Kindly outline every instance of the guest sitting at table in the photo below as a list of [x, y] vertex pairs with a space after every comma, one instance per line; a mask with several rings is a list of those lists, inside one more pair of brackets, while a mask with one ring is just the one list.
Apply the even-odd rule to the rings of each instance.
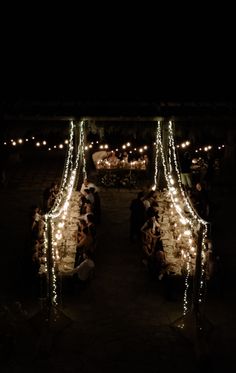
[[163, 276], [167, 273], [168, 264], [166, 258], [165, 253], [162, 246], [163, 245], [156, 247], [155, 255], [156, 263], [156, 268], [159, 281], [160, 280], [164, 277]]
[[[86, 188], [84, 191], [84, 193], [86, 200], [91, 202], [92, 206], [94, 203], [94, 195], [91, 190], [91, 188], [86, 189], [88, 188]], [[93, 189], [94, 191], [94, 188]]]
[[93, 253], [91, 251], [87, 250], [83, 253], [83, 260], [80, 265], [76, 267], [73, 271], [73, 273], [77, 273], [78, 275], [79, 280], [83, 281], [87, 281], [89, 278], [93, 269], [96, 267], [92, 258]]
[[128, 163], [129, 159], [128, 161], [128, 153], [126, 152], [123, 153], [122, 161], [124, 161], [124, 163]]
[[117, 157], [115, 152], [113, 151], [111, 151], [109, 158], [108, 156], [108, 161], [112, 167], [116, 167], [118, 165], [119, 161], [118, 157]]
[[68, 271], [61, 271], [68, 274], [74, 275], [74, 278], [79, 287], [79, 288], [83, 288], [88, 282], [91, 278], [94, 272], [95, 264], [92, 258], [92, 254], [88, 249], [87, 251], [83, 253], [83, 261], [77, 266], [72, 270]]
[[86, 178], [85, 178], [80, 190], [80, 193], [83, 195], [85, 195], [84, 191], [86, 190], [84, 189], [94, 188], [96, 192], [97, 190], [98, 192], [98, 187], [88, 179]]
[[87, 219], [87, 215], [90, 214], [94, 214], [93, 211], [93, 206], [89, 200], [88, 199], [84, 205], [83, 210], [83, 214], [79, 217], [82, 219], [83, 219], [88, 223]]
[[99, 193], [92, 187], [91, 186], [90, 190], [94, 197], [93, 210], [94, 217], [95, 219], [95, 223], [99, 224], [101, 220], [101, 205]]
[[206, 219], [210, 218], [209, 217], [209, 208], [210, 206], [208, 194], [201, 183], [197, 183], [195, 186], [194, 190], [193, 190], [191, 195], [191, 199], [196, 210], [201, 218]]
[[87, 217], [87, 226], [93, 238], [94, 245], [96, 242], [96, 233], [95, 218], [93, 214], [88, 214]]
[[143, 159], [145, 163], [146, 169], [148, 167], [149, 163], [148, 155], [145, 154]]
[[84, 227], [78, 234], [78, 242], [76, 250], [75, 262], [75, 266], [79, 265], [80, 264], [82, 260], [82, 256], [85, 251], [90, 250], [88, 251], [94, 252], [94, 248], [95, 246], [93, 237], [90, 230], [89, 229], [85, 221], [82, 221], [82, 226]]

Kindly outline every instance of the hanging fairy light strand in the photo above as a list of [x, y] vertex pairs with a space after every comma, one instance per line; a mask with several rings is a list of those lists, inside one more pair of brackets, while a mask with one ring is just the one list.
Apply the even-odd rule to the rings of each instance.
[[[74, 169], [72, 163], [72, 171], [71, 169], [69, 180], [66, 186], [66, 195], [64, 199], [64, 202], [58, 210], [55, 213], [53, 209], [50, 215], [52, 218], [56, 218], [60, 216], [63, 211], [65, 215], [69, 206], [69, 202], [75, 184], [76, 176], [78, 169], [79, 165], [79, 161], [81, 158], [81, 151], [82, 145], [81, 140], [82, 142], [82, 137], [80, 134], [79, 139], [79, 143], [78, 145]], [[83, 126], [81, 125], [79, 130], [83, 131]]]
[[[66, 219], [67, 213], [69, 206], [70, 201], [75, 184], [76, 176], [78, 172], [79, 162], [82, 162], [85, 168], [85, 165], [83, 159], [84, 155], [84, 135], [83, 120], [79, 125], [80, 130], [79, 137], [79, 143], [77, 149], [75, 161], [73, 166], [73, 149], [74, 151], [73, 141], [75, 126], [71, 121], [70, 134], [69, 147], [68, 154], [65, 166], [65, 170], [62, 183], [59, 197], [56, 201], [53, 207], [49, 213], [45, 215], [45, 222], [51, 226], [50, 232], [47, 230], [45, 230], [45, 254], [48, 250], [48, 234], [51, 234], [51, 259], [52, 263], [51, 267], [52, 289], [52, 301], [53, 305], [57, 306], [57, 296], [56, 273], [56, 261], [58, 257], [57, 246], [57, 240], [61, 239], [62, 235], [62, 229], [64, 225], [63, 221]], [[61, 217], [62, 221], [59, 221], [58, 227], [61, 229], [55, 229], [55, 219], [59, 218]]]
[[[202, 289], [203, 291], [205, 273], [206, 257], [205, 253], [206, 251], [206, 240], [208, 229], [208, 222], [201, 218], [198, 214], [194, 209], [190, 201], [189, 200], [188, 196], [186, 197], [185, 193], [182, 187], [181, 178], [178, 166], [176, 151], [173, 132], [172, 123], [173, 122], [169, 121], [169, 149], [171, 149], [174, 163], [175, 171], [177, 175], [177, 177], [179, 188], [185, 204], [192, 217], [195, 221], [195, 226], [196, 224], [200, 225], [198, 226], [203, 225], [203, 234], [202, 241], [201, 246], [202, 244], [201, 259], [201, 272], [200, 283], [199, 296], [198, 300], [200, 304], [202, 301]], [[192, 223], [193, 227], [194, 223]]]
[[[77, 155], [75, 163], [75, 167], [78, 171], [79, 163], [79, 161], [82, 166], [82, 173], [83, 181], [86, 177], [87, 178], [86, 166], [85, 151], [85, 138], [84, 121], [82, 120], [79, 125], [79, 143], [77, 151]], [[76, 178], [75, 182], [77, 186], [78, 180], [78, 172], [76, 172]]]
[[80, 130], [81, 136], [81, 147], [82, 159], [83, 175], [83, 179], [86, 179], [87, 177], [86, 166], [85, 149], [85, 140], [84, 127], [84, 123], [82, 120], [81, 125], [81, 132]]
[[170, 155], [170, 162], [172, 163], [171, 159], [172, 159], [173, 156], [174, 168], [177, 175], [177, 179], [179, 186], [185, 205], [192, 216], [192, 218], [196, 220], [200, 223], [207, 226], [207, 222], [201, 218], [193, 208], [182, 187], [181, 178], [177, 160], [177, 156], [176, 154], [174, 138], [173, 134], [172, 123], [170, 120], [169, 122], [168, 130], [169, 136], [168, 135], [169, 141], [169, 149], [172, 154], [172, 157]]
[[[180, 222], [185, 225], [189, 224], [190, 226], [190, 222], [189, 219], [185, 218], [185, 215], [179, 203], [177, 203], [176, 198], [176, 193], [175, 195], [176, 190], [174, 186], [175, 182], [171, 174], [168, 172], [165, 157], [162, 140], [161, 131], [161, 125], [160, 121], [158, 121], [157, 128], [157, 143], [159, 144], [162, 163], [169, 193], [172, 203], [180, 219]], [[187, 271], [185, 279], [185, 288], [183, 304], [183, 312], [184, 316], [187, 313], [188, 309], [188, 290], [189, 286], [190, 268], [190, 259], [191, 261], [190, 255], [187, 255], [187, 260], [186, 267]]]
[[152, 189], [152, 190], [156, 190], [157, 188], [157, 183], [158, 167], [158, 161], [159, 151], [158, 134], [158, 129], [156, 129], [156, 134], [155, 149], [156, 153], [155, 151], [155, 164], [154, 181], [154, 185]]
[[50, 212], [51, 214], [55, 213], [61, 202], [63, 197], [63, 195], [67, 181], [69, 177], [69, 174], [72, 168], [73, 158], [73, 153], [74, 147], [73, 143], [74, 135], [74, 131], [75, 127], [73, 121], [71, 121], [70, 124], [70, 129], [69, 140], [67, 157], [65, 163], [64, 172], [63, 174], [62, 181], [59, 192], [57, 195], [56, 200]]

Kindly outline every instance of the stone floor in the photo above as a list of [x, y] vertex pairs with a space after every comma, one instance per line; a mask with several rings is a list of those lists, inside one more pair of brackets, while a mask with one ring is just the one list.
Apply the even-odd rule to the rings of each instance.
[[212, 324], [212, 329], [200, 341], [200, 347], [192, 342], [191, 328], [186, 328], [184, 333], [172, 327], [174, 322], [182, 315], [183, 291], [181, 283], [176, 285], [175, 300], [168, 299], [162, 282], [151, 280], [141, 262], [138, 244], [130, 244], [129, 239], [129, 205], [138, 190], [101, 189], [102, 222], [98, 230], [98, 242], [95, 277], [89, 286], [81, 292], [71, 294], [62, 290], [59, 285], [59, 304], [56, 322], [45, 323], [45, 317], [40, 317], [41, 303], [32, 291], [29, 260], [28, 212], [31, 205], [41, 203], [42, 191], [53, 181], [59, 179], [62, 172], [64, 159], [60, 157], [29, 160], [9, 169], [7, 188], [1, 189], [0, 198], [2, 210], [0, 232], [2, 238], [0, 284], [1, 293], [0, 304], [8, 309], [7, 317], [3, 318], [4, 311], [0, 312], [1, 328], [7, 337], [0, 344], [0, 362], [1, 372], [39, 372], [43, 371], [72, 372], [165, 372], [195, 372], [218, 368], [230, 371], [234, 358], [236, 319], [235, 283], [233, 279], [236, 261], [232, 254], [234, 249], [233, 220], [227, 215], [227, 219], [222, 219], [222, 214], [227, 214], [225, 204], [228, 194], [227, 188], [217, 184], [213, 191], [217, 204], [214, 227], [223, 269], [216, 285], [209, 289], [202, 312]]

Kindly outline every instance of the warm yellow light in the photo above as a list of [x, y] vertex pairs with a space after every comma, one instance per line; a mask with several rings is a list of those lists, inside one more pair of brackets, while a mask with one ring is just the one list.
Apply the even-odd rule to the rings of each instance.
[[48, 144], [47, 143], [44, 139], [43, 144], [44, 145]]
[[126, 142], [128, 143], [126, 144], [128, 147], [132, 145], [131, 144], [130, 142]]
[[12, 143], [13, 146], [16, 146], [16, 142], [14, 140]]
[[189, 230], [185, 230], [184, 233], [185, 236], [190, 236], [191, 235], [191, 231]]
[[66, 144], [70, 143], [69, 142], [67, 138], [64, 142]]
[[63, 149], [64, 145], [63, 147], [63, 144], [60, 144], [59, 147], [61, 149]]
[[37, 142], [36, 145], [38, 147], [40, 147], [40, 142]]
[[23, 142], [22, 138], [21, 140], [20, 138], [18, 141], [19, 144], [22, 144]]

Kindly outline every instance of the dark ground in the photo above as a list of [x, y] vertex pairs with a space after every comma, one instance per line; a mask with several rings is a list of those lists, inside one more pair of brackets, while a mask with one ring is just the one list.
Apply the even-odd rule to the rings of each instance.
[[[1, 312], [0, 367], [2, 372], [39, 372], [43, 371], [72, 372], [170, 372], [174, 371], [189, 372], [203, 371], [210, 368], [231, 371], [234, 362], [236, 326], [235, 270], [236, 266], [234, 225], [235, 197], [235, 185], [227, 186], [220, 179], [215, 181], [212, 191], [212, 198], [215, 203], [214, 223], [212, 227], [215, 246], [221, 258], [221, 270], [215, 282], [206, 295], [206, 302], [202, 310], [213, 327], [201, 343], [203, 355], [197, 360], [196, 350], [188, 339], [171, 328], [171, 324], [182, 315], [183, 292], [180, 284], [174, 284], [176, 291], [174, 300], [167, 300], [162, 282], [152, 281], [140, 263], [140, 253], [137, 245], [129, 243], [129, 205], [138, 190], [116, 189], [101, 189], [102, 215], [102, 222], [98, 230], [98, 242], [95, 277], [90, 285], [79, 294], [69, 294], [63, 291], [59, 298], [59, 308], [66, 317], [59, 320], [56, 330], [44, 329], [36, 320], [29, 322], [40, 310], [41, 304], [31, 285], [32, 279], [30, 275], [30, 255], [28, 222], [30, 205], [42, 203], [42, 192], [53, 181], [60, 180], [65, 157], [39, 153], [38, 156], [24, 158], [22, 162], [10, 164], [7, 171], [8, 186], [0, 190], [1, 214], [1, 259], [0, 285], [1, 293], [0, 304], [8, 308], [8, 317], [4, 320], [4, 312]], [[24, 313], [17, 308], [16, 301], [20, 302]]]

